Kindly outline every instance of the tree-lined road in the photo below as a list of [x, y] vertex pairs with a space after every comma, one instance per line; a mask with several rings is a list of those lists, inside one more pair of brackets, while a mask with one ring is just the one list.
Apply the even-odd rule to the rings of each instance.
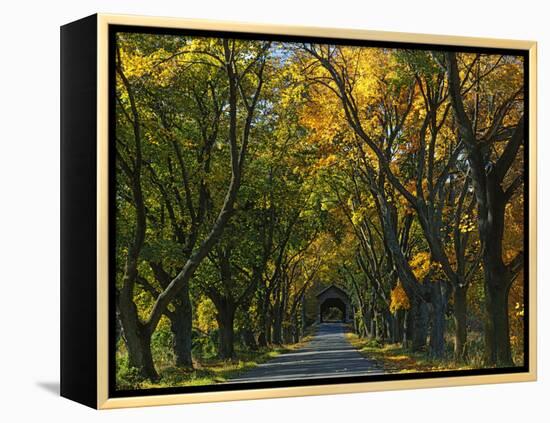
[[[441, 369], [510, 367], [524, 364], [525, 297], [524, 293], [526, 177], [525, 57], [513, 54], [429, 51], [422, 49], [345, 46], [327, 44], [125, 32], [116, 32], [115, 82], [116, 182], [114, 189], [116, 208], [117, 315], [121, 328], [117, 336], [117, 389], [140, 389], [147, 380], [155, 387], [212, 384], [233, 377], [237, 360], [247, 369], [273, 349], [302, 340], [308, 322], [350, 320], [361, 339], [378, 339], [385, 355], [401, 348], [403, 370], [421, 371], [411, 352], [426, 361], [436, 360]], [[370, 355], [365, 360], [346, 340], [341, 325], [322, 325], [312, 342], [244, 374], [233, 381], [304, 379], [379, 373]], [[476, 347], [467, 347], [469, 338], [476, 339]]]
[[345, 325], [338, 323], [325, 323], [320, 325], [314, 337], [303, 348], [283, 354], [244, 373], [228, 382], [233, 383], [273, 381], [350, 376], [354, 376], [370, 374], [382, 374], [383, 370], [378, 363], [362, 356], [349, 342], [345, 336]]

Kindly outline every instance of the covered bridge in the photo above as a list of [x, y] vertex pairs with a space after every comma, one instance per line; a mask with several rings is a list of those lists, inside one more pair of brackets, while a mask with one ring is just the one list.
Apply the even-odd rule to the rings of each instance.
[[327, 315], [330, 311], [331, 308], [336, 308], [341, 312], [339, 321], [346, 322], [344, 323], [353, 321], [353, 311], [349, 295], [341, 288], [333, 284], [316, 294], [317, 304], [317, 322], [322, 323], [327, 320]]

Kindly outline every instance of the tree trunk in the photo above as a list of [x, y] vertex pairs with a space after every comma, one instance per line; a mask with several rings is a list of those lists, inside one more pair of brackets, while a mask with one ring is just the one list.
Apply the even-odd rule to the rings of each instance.
[[487, 178], [487, 217], [480, 220], [480, 238], [486, 247], [483, 256], [483, 264], [485, 284], [484, 286], [486, 306], [485, 331], [485, 364], [492, 366], [513, 366], [509, 336], [508, 295], [511, 284], [511, 275], [502, 258], [502, 243], [504, 231], [505, 211], [506, 203], [502, 189], [491, 173]]
[[[242, 339], [245, 346], [251, 351], [257, 351], [258, 347], [254, 333], [253, 326], [252, 317], [245, 319], [244, 325], [242, 332]], [[250, 304], [246, 304], [248, 305], [243, 306], [242, 310], [247, 313], [251, 316]]]
[[444, 356], [445, 346], [444, 334], [445, 324], [445, 307], [441, 290], [441, 282], [435, 282], [427, 281], [430, 285], [431, 309], [432, 313], [431, 320], [430, 345], [430, 355], [435, 358], [441, 358]]
[[268, 346], [272, 344], [272, 320], [271, 313], [267, 312], [269, 313], [266, 315], [265, 328], [265, 342], [266, 346]]
[[301, 309], [300, 313], [301, 317], [301, 332], [302, 336], [304, 336], [306, 331], [307, 324], [306, 307], [305, 296], [306, 295], [302, 296], [301, 305]]
[[[403, 310], [397, 310], [395, 313], [391, 314], [391, 320], [390, 341], [392, 343], [397, 343], [403, 341]], [[390, 313], [389, 311], [388, 309], [388, 313]]]
[[263, 331], [261, 331], [258, 336], [258, 347], [262, 348], [266, 348], [268, 346], [266, 334], [265, 330]]
[[192, 308], [189, 296], [189, 286], [185, 285], [174, 304], [174, 311], [171, 315], [170, 319], [171, 323], [171, 327], [174, 337], [174, 352], [176, 356], [176, 366], [193, 368], [192, 355]]
[[428, 331], [428, 322], [429, 314], [428, 305], [425, 301], [418, 299], [414, 299], [411, 303], [411, 307], [410, 311], [411, 317], [411, 331], [412, 351], [416, 352], [421, 351], [425, 351]]
[[255, 351], [258, 349], [258, 345], [254, 336], [254, 335], [253, 331], [249, 328], [245, 328], [242, 333], [243, 342], [250, 351]]
[[[501, 286], [492, 287], [491, 282], [485, 285], [486, 306], [485, 327], [485, 355], [484, 360], [487, 365], [494, 365], [503, 367], [514, 366], [511, 354], [511, 349], [509, 337], [508, 295], [508, 290], [501, 289]], [[486, 278], [494, 278], [494, 274], [487, 275], [486, 271]]]
[[405, 327], [407, 312], [404, 310], [397, 310], [395, 317], [396, 327], [395, 336], [393, 342], [395, 343], [406, 342]]
[[367, 337], [366, 333], [367, 333], [365, 324], [364, 319], [360, 316], [356, 315], [354, 321], [355, 327], [355, 331], [358, 335], [358, 336], [362, 338], [366, 338]]
[[133, 301], [126, 298], [126, 296], [121, 294], [119, 300], [120, 317], [123, 326], [124, 336], [128, 352], [129, 363], [130, 367], [137, 369], [140, 375], [152, 381], [158, 380], [159, 377], [155, 369], [151, 351], [151, 334], [143, 324], [139, 320], [136, 307]]
[[298, 311], [296, 311], [292, 319], [291, 333], [292, 337], [292, 342], [295, 343], [299, 342], [301, 334], [300, 331], [300, 325], [298, 319]]
[[275, 316], [273, 324], [273, 329], [272, 342], [277, 345], [281, 345], [283, 343], [282, 340], [282, 320], [280, 314], [280, 312], [277, 308], [275, 311]]
[[266, 333], [267, 321], [265, 314], [260, 310], [259, 327], [260, 329], [257, 337], [257, 341], [258, 347], [263, 348], [267, 347], [268, 346]]
[[259, 330], [257, 340], [259, 348], [264, 348], [268, 347], [270, 340], [269, 334], [270, 330], [269, 303], [269, 299], [265, 292], [260, 293], [258, 314]]
[[226, 306], [220, 309], [216, 315], [219, 331], [219, 343], [218, 354], [221, 359], [229, 359], [234, 358], [235, 354], [234, 347], [234, 319], [235, 311], [234, 307]]
[[370, 332], [369, 311], [367, 310], [367, 306], [366, 304], [361, 308], [358, 318], [359, 316], [360, 322], [362, 324], [359, 325], [360, 331], [361, 336], [366, 337], [370, 337]]
[[366, 310], [364, 315], [365, 317], [365, 334], [368, 338], [372, 339], [376, 336], [375, 335], [372, 330], [373, 324], [373, 319], [374, 317], [372, 308], [368, 308], [370, 309]]
[[[174, 338], [173, 345], [173, 350], [176, 357], [176, 366], [193, 368], [191, 348], [192, 350], [192, 306], [189, 294], [189, 286], [187, 283], [178, 294], [172, 304], [175, 310], [165, 312], [166, 317], [170, 320], [172, 333]], [[167, 287], [173, 278], [164, 268], [161, 262], [150, 262], [150, 266], [156, 279], [163, 289]]]
[[258, 335], [258, 346], [261, 348], [265, 348], [269, 346], [270, 340], [270, 319], [268, 315], [268, 305], [264, 302], [262, 307], [260, 309], [259, 322], [260, 331]]
[[378, 323], [378, 313], [373, 309], [372, 317], [371, 321], [370, 330], [372, 339], [376, 339], [378, 336], [378, 326], [377, 321]]
[[283, 326], [283, 343], [285, 344], [289, 344], [294, 343], [295, 335], [295, 330], [292, 329], [292, 327], [288, 326], [287, 327]]
[[464, 362], [467, 358], [467, 287], [455, 287], [454, 292], [453, 317], [455, 325], [454, 348], [454, 352], [455, 360], [462, 362]]
[[389, 340], [391, 342], [393, 341], [394, 329], [394, 320], [393, 316], [390, 312], [389, 309], [385, 308], [383, 314], [384, 317], [383, 322], [383, 332], [382, 339], [385, 341]]
[[410, 345], [412, 349], [413, 329], [413, 317], [412, 304], [411, 306], [407, 312], [407, 314], [405, 320], [404, 338], [403, 345], [408, 348]]

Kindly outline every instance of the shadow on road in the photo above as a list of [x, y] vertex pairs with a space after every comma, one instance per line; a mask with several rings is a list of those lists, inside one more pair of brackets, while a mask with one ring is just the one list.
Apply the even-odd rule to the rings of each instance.
[[231, 380], [227, 383], [255, 382], [335, 377], [348, 376], [356, 376], [370, 374], [379, 374], [384, 373], [382, 369], [375, 361], [363, 357], [349, 342], [345, 336], [345, 325], [340, 323], [321, 323], [313, 339], [300, 349], [289, 353], [284, 354], [254, 368]]

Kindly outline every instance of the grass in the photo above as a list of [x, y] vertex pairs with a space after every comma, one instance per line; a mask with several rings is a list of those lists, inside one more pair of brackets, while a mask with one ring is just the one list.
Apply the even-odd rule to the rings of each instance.
[[120, 389], [140, 389], [170, 387], [201, 386], [227, 382], [231, 379], [247, 371], [280, 355], [297, 349], [304, 345], [312, 336], [306, 336], [299, 343], [276, 346], [272, 348], [264, 348], [257, 351], [242, 350], [236, 349], [236, 358], [224, 360], [216, 358], [194, 358], [194, 369], [177, 367], [169, 364], [157, 365], [157, 370], [161, 379], [155, 382], [139, 379], [133, 370], [127, 367], [127, 353], [124, 348], [119, 348], [117, 359], [119, 366], [117, 373], [117, 384]]
[[149, 382], [141, 382], [140, 388], [149, 388], [164, 387], [208, 385], [225, 382], [248, 370], [281, 354], [288, 351], [284, 346], [269, 350], [265, 349], [257, 351], [241, 351], [237, 352], [237, 358], [229, 360], [223, 360], [214, 358], [210, 359], [199, 359], [194, 362], [194, 369], [181, 368], [170, 366], [159, 370], [160, 381], [155, 383]]
[[358, 349], [361, 354], [368, 358], [373, 359], [379, 363], [387, 372], [394, 373], [431, 372], [435, 371], [462, 370], [471, 369], [475, 367], [470, 364], [458, 363], [452, 359], [434, 359], [430, 357], [425, 353], [419, 352], [412, 352], [399, 344], [383, 344], [376, 340], [360, 338], [357, 334], [348, 331], [346, 335], [351, 344]]

